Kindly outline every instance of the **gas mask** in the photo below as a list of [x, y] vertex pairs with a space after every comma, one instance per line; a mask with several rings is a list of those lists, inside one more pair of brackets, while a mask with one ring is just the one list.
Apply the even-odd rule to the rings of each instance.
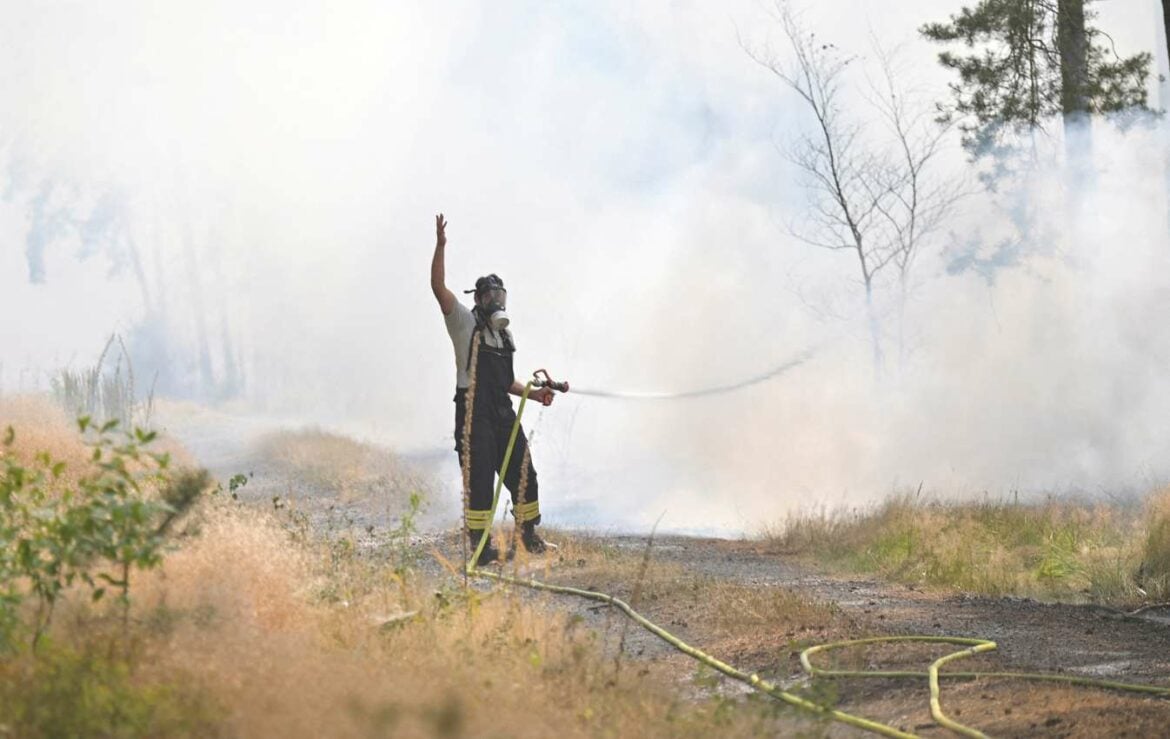
[[510, 320], [506, 312], [506, 303], [507, 291], [501, 287], [494, 287], [484, 291], [477, 295], [477, 301], [491, 328], [497, 332], [509, 326]]
[[510, 320], [506, 312], [506, 300], [507, 292], [501, 279], [495, 273], [477, 279], [475, 289], [465, 291], [465, 293], [474, 293], [476, 308], [482, 315], [488, 326], [495, 331], [499, 331], [509, 326]]

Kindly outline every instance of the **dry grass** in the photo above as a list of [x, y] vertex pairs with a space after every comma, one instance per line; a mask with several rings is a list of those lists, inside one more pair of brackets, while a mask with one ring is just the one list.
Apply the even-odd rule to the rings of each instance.
[[1088, 600], [1122, 606], [1170, 596], [1166, 586], [1170, 563], [1170, 495], [1152, 499], [1148, 506], [1050, 500], [1039, 505], [1010, 502], [946, 503], [905, 495], [892, 497], [874, 508], [818, 512], [793, 515], [780, 530], [764, 533], [770, 544], [786, 552], [806, 555], [846, 571], [876, 573], [894, 580], [995, 595], [1010, 594], [1074, 601]]
[[280, 431], [267, 434], [256, 443], [254, 451], [257, 458], [275, 466], [277, 472], [304, 482], [319, 491], [348, 501], [391, 492], [408, 495], [410, 491], [427, 492], [431, 483], [390, 450], [318, 429], [305, 429], [297, 431]]
[[[60, 482], [66, 485], [75, 484], [89, 463], [92, 449], [85, 444], [75, 419], [69, 417], [47, 397], [42, 395], [0, 397], [0, 435], [11, 425], [15, 433], [15, 439], [10, 451], [21, 465], [30, 465], [38, 453], [46, 452], [56, 461], [65, 462], [66, 466]], [[169, 453], [175, 466], [188, 467], [193, 464], [192, 458], [178, 442], [165, 436], [161, 436], [152, 445], [153, 451]]]
[[[705, 635], [703, 647], [719, 651], [726, 657], [757, 659], [765, 652], [786, 649], [786, 645], [808, 643], [846, 634], [857, 634], [857, 626], [834, 605], [818, 601], [791, 589], [770, 585], [741, 583], [687, 570], [677, 564], [656, 560], [652, 552], [648, 566], [642, 571], [643, 549], [618, 547], [583, 537], [566, 539], [561, 556], [562, 566], [549, 571], [546, 576], [551, 580], [611, 593], [629, 600], [638, 589], [638, 599], [630, 604], [655, 621]], [[767, 655], [765, 661], [774, 661], [777, 653]]]
[[[596, 638], [581, 622], [519, 592], [464, 592], [459, 578], [419, 578], [333, 542], [297, 541], [277, 514], [218, 497], [207, 502], [159, 569], [136, 576], [130, 642], [122, 641], [111, 605], [68, 597], [54, 625], [48, 649], [38, 655], [25, 654], [0, 667], [0, 734], [43, 736], [63, 734], [123, 736], [517, 736], [752, 736], [805, 726], [770, 703], [681, 698], [672, 674], [652, 669], [615, 675]], [[79, 459], [85, 448], [61, 416], [30, 405], [17, 430], [30, 446], [48, 443], [61, 458]], [[334, 460], [349, 459], [353, 447], [339, 443]], [[414, 617], [397, 621], [394, 616], [413, 611]]]
[[43, 396], [8, 396], [0, 399], [0, 432], [10, 426], [17, 432], [11, 452], [21, 464], [29, 465], [38, 452], [48, 452], [54, 459], [66, 462], [66, 472], [75, 474], [89, 460], [90, 451], [81, 443], [81, 438], [76, 422], [66, 416], [59, 407]]
[[1147, 501], [1145, 518], [1146, 526], [1138, 582], [1149, 594], [1154, 595], [1160, 600], [1170, 599], [1170, 489], [1153, 496]]
[[[466, 594], [455, 581], [414, 581], [405, 593], [387, 568], [358, 558], [339, 559], [325, 547], [293, 547], [286, 531], [265, 513], [224, 504], [209, 510], [200, 535], [172, 554], [160, 571], [142, 579], [135, 611], [141, 628], [140, 680], [163, 683], [179, 675], [204, 698], [200, 704], [218, 706], [220, 734], [254, 736], [481, 736], [707, 736], [716, 731], [727, 736], [749, 736], [775, 725], [772, 710], [750, 705], [730, 716], [715, 703], [684, 703], [669, 686], [650, 682], [647, 675], [615, 676], [590, 632], [575, 618], [551, 611], [516, 594]], [[345, 600], [321, 597], [338, 578], [349, 581]], [[413, 619], [381, 626], [407, 608], [419, 611]], [[76, 614], [70, 632], [84, 634], [85, 619]]]

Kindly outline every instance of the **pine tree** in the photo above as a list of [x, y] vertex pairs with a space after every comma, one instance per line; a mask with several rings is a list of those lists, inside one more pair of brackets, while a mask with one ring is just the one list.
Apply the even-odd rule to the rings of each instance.
[[1015, 135], [1031, 129], [1043, 129], [1046, 123], [1060, 115], [1066, 123], [1097, 114], [1137, 109], [1149, 111], [1146, 85], [1153, 56], [1146, 51], [1123, 59], [1114, 52], [1107, 34], [1092, 25], [1094, 14], [1085, 7], [1093, 0], [980, 0], [974, 7], [965, 7], [947, 22], [926, 24], [919, 30], [929, 40], [946, 43], [961, 42], [971, 53], [940, 52], [939, 63], [958, 73], [958, 81], [950, 84], [954, 100], [941, 106], [944, 118], [958, 122], [965, 148], [975, 157], [996, 153], [1011, 145]]

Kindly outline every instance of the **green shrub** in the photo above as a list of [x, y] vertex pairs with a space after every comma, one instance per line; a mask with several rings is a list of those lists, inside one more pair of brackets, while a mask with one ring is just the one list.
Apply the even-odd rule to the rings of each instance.
[[160, 563], [173, 520], [193, 504], [206, 485], [206, 472], [172, 474], [168, 455], [148, 451], [156, 433], [138, 429], [115, 436], [117, 421], [109, 421], [98, 429], [91, 429], [88, 416], [78, 420], [81, 433], [91, 432], [92, 453], [87, 468], [74, 485], [62, 481], [65, 465], [44, 452], [36, 454], [31, 465], [22, 465], [10, 451], [16, 435], [10, 426], [0, 447], [0, 648], [11, 650], [20, 633], [30, 634], [34, 649], [50, 624], [56, 605], [67, 590], [77, 584], [88, 589], [88, 597], [98, 602], [112, 589], [122, 609], [124, 624], [128, 615], [132, 571], [153, 568]]
[[27, 737], [116, 737], [215, 735], [218, 712], [201, 691], [183, 687], [179, 681], [164, 682], [136, 680], [131, 663], [110, 657], [94, 647], [81, 652], [50, 645], [32, 657], [28, 655], [5, 662], [0, 668], [0, 735]]

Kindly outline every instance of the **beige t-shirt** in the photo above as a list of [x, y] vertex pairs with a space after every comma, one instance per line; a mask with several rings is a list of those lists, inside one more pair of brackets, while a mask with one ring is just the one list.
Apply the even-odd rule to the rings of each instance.
[[[445, 323], [454, 348], [456, 368], [457, 389], [467, 388], [470, 382], [469, 377], [468, 364], [471, 338], [476, 326], [475, 318], [471, 310], [457, 300], [450, 314], [444, 316]], [[507, 328], [498, 332], [488, 327], [483, 331], [483, 341], [489, 346], [502, 349], [505, 345], [504, 337], [507, 336], [515, 348], [515, 338]]]

